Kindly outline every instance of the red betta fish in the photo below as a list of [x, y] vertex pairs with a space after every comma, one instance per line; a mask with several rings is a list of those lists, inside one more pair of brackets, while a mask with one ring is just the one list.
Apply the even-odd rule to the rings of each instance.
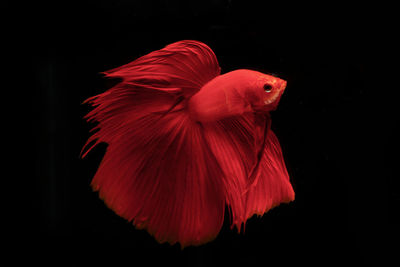
[[243, 69], [220, 75], [220, 69], [216, 56], [208, 46], [201, 42], [188, 40], [176, 42], [142, 57], [132, 62], [104, 73], [106, 77], [120, 78], [120, 82], [110, 89], [85, 101], [95, 107], [84, 117], [89, 121], [97, 121], [96, 131], [89, 139], [84, 147], [83, 158], [100, 141], [108, 144], [105, 155], [91, 183], [92, 187], [113, 211], [133, 224], [139, 229], [146, 229], [158, 242], [179, 243], [183, 247], [203, 244], [214, 239], [222, 228], [225, 206], [229, 209], [232, 227], [236, 226], [239, 232], [246, 220], [255, 214], [262, 215], [275, 206], [295, 200], [294, 194], [284, 162], [280, 145], [276, 136], [270, 128], [271, 122], [269, 112], [276, 108], [286, 86], [285, 80], [255, 71]]

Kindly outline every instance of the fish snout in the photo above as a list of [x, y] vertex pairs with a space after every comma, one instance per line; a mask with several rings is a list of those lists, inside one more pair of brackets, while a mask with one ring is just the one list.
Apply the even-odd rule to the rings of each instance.
[[287, 83], [285, 80], [280, 80], [278, 86], [279, 89], [277, 90], [281, 91], [281, 93], [285, 90]]

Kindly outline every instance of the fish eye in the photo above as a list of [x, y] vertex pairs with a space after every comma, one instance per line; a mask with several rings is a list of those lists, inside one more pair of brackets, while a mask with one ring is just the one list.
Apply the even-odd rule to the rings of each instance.
[[271, 93], [272, 88], [273, 87], [269, 84], [264, 84], [263, 88], [265, 92], [269, 93], [270, 91]]

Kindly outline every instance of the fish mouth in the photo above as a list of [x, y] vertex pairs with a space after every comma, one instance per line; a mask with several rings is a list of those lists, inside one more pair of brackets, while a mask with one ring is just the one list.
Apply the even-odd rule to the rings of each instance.
[[281, 84], [279, 90], [280, 91], [283, 93], [284, 89], [285, 90], [287, 83], [285, 80], [281, 80]]

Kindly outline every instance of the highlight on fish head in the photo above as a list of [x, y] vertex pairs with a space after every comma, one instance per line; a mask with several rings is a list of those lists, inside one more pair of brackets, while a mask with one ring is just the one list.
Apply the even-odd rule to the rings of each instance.
[[249, 88], [247, 93], [251, 95], [254, 94], [253, 97], [248, 97], [253, 100], [251, 104], [254, 111], [263, 112], [267, 112], [272, 111], [276, 109], [279, 103], [281, 97], [286, 87], [287, 83], [286, 81], [275, 76], [258, 72], [255, 72], [254, 75], [256, 75], [255, 80], [255, 84]]

